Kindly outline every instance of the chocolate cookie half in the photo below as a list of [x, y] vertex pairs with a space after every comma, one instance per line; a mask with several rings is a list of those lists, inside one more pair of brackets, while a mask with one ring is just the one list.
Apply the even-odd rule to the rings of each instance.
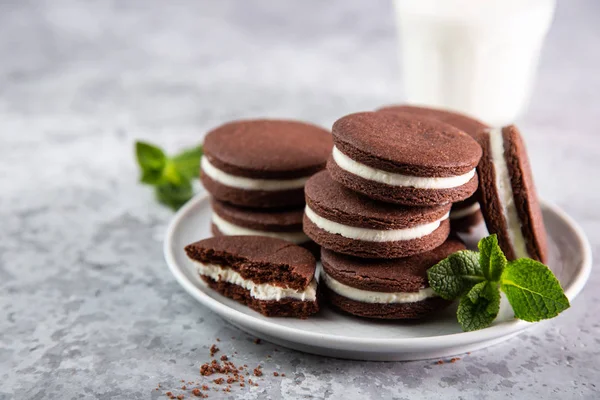
[[478, 167], [480, 186], [482, 212], [489, 232], [497, 234], [499, 243], [507, 258], [511, 260], [518, 258], [527, 257], [543, 262], [547, 261], [547, 241], [545, 227], [533, 179], [525, 145], [517, 128], [511, 125], [506, 127], [487, 130], [480, 132], [478, 138], [483, 150], [483, 156]]
[[451, 303], [437, 296], [429, 286], [426, 270], [456, 251], [464, 250], [465, 246], [460, 240], [451, 238], [432, 251], [405, 258], [389, 260], [362, 259], [348, 256], [322, 249], [322, 262], [323, 268], [320, 274], [320, 279], [325, 299], [338, 308], [351, 314], [363, 317], [386, 319], [413, 319], [420, 318], [445, 307]]
[[477, 188], [477, 180], [475, 168], [481, 156], [481, 148], [473, 138], [455, 127], [433, 119], [383, 112], [361, 112], [343, 117], [334, 123], [332, 132], [334, 143], [333, 151], [327, 165], [332, 178], [351, 189], [381, 201], [413, 206], [426, 206], [450, 203], [464, 200], [473, 194]]
[[185, 250], [189, 258], [194, 262], [201, 277], [212, 289], [245, 305], [267, 316], [294, 317], [305, 318], [318, 311], [317, 294], [317, 282], [315, 278], [316, 260], [308, 250], [280, 239], [257, 236], [222, 236], [202, 240], [186, 246]]
[[303, 223], [304, 232], [319, 245], [337, 252], [365, 258], [393, 258], [404, 257], [430, 250], [438, 246], [445, 241], [449, 233], [448, 215], [450, 208], [450, 204], [428, 207], [408, 207], [379, 202], [351, 190], [333, 180], [326, 170], [312, 177], [307, 183], [305, 189], [307, 203]]
[[332, 147], [332, 139], [330, 133], [317, 126], [301, 122], [282, 120], [246, 120], [228, 123], [217, 128], [207, 134], [204, 143], [204, 155], [201, 161], [201, 180], [206, 189], [217, 199], [241, 206], [263, 208], [298, 206], [304, 205], [303, 187], [306, 181], [310, 176], [324, 168]]
[[[398, 106], [389, 106], [379, 109], [380, 112], [385, 112], [398, 113], [430, 118], [449, 124], [459, 129], [475, 138], [478, 132], [489, 127], [480, 121], [462, 114], [440, 109], [404, 105]], [[453, 205], [450, 216], [451, 228], [458, 232], [469, 232], [483, 220], [480, 210], [477, 196], [474, 195], [463, 201], [458, 202]]]
[[320, 248], [302, 231], [303, 208], [285, 209], [251, 209], [238, 207], [213, 199], [212, 204], [213, 213], [211, 230], [214, 236], [236, 236], [243, 235], [272, 237], [288, 241], [306, 248], [316, 256], [320, 256]]

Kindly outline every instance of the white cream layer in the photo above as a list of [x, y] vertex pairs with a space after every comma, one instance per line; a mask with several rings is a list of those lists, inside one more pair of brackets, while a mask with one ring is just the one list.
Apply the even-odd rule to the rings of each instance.
[[201, 167], [202, 171], [213, 180], [224, 185], [240, 189], [249, 190], [275, 191], [295, 189], [303, 188], [310, 176], [286, 180], [257, 179], [233, 175], [219, 169], [212, 164], [208, 159], [209, 158], [205, 156], [201, 158]]
[[462, 218], [470, 215], [480, 210], [480, 204], [477, 202], [467, 207], [456, 210], [451, 210], [449, 219], [450, 218], [452, 220]]
[[421, 289], [417, 292], [379, 292], [363, 290], [346, 285], [336, 280], [327, 274], [322, 269], [320, 276], [321, 281], [326, 284], [329, 289], [341, 296], [364, 303], [382, 303], [387, 304], [410, 303], [421, 301], [436, 296], [435, 292], [430, 287]]
[[381, 170], [365, 165], [354, 160], [344, 154], [334, 146], [332, 154], [337, 165], [344, 170], [365, 179], [381, 183], [392, 186], [405, 187], [409, 187], [421, 189], [443, 189], [459, 187], [469, 182], [475, 174], [475, 169], [474, 169], [463, 175], [448, 177], [421, 177], [405, 175]]
[[521, 229], [522, 225], [517, 210], [514, 200], [514, 196], [507, 164], [504, 155], [505, 150], [501, 127], [490, 129], [489, 133], [490, 151], [495, 173], [495, 183], [503, 214], [506, 223], [509, 238], [517, 258], [528, 258], [529, 256], [526, 247], [525, 239]]
[[284, 298], [290, 298], [303, 301], [316, 301], [316, 296], [317, 282], [314, 278], [306, 288], [302, 291], [289, 288], [285, 288], [265, 283], [258, 284], [248, 279], [243, 278], [239, 273], [231, 269], [212, 264], [205, 264], [194, 260], [199, 274], [210, 278], [216, 281], [223, 281], [240, 286], [245, 289], [250, 291], [251, 296], [259, 300], [274, 300], [278, 301]]
[[281, 239], [298, 244], [304, 243], [310, 240], [302, 231], [296, 232], [273, 232], [256, 230], [239, 226], [225, 220], [217, 214], [213, 212], [212, 217], [212, 221], [222, 234], [229, 236], [240, 235], [252, 235], [272, 237]]
[[404, 241], [416, 239], [429, 235], [439, 227], [442, 221], [448, 218], [448, 214], [433, 222], [408, 228], [391, 230], [383, 230], [355, 227], [342, 224], [329, 220], [317, 214], [307, 205], [305, 209], [306, 216], [318, 227], [331, 234], [338, 234], [344, 237], [357, 240], [375, 242], [381, 242]]

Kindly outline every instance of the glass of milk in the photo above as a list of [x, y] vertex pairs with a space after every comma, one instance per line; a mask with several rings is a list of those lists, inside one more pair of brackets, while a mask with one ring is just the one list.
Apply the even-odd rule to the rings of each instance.
[[394, 0], [401, 43], [404, 88], [409, 103], [449, 109], [469, 114], [491, 125], [503, 125], [513, 122], [527, 105], [534, 80], [541, 48], [553, 17], [556, 0]]

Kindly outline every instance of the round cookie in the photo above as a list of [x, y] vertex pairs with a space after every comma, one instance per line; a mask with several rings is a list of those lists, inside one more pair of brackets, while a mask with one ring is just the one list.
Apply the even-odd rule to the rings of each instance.
[[[480, 121], [462, 114], [440, 109], [405, 105], [398, 106], [389, 106], [381, 108], [377, 111], [415, 115], [422, 117], [430, 118], [447, 123], [461, 130], [475, 138], [478, 132], [490, 127]], [[479, 205], [477, 196], [473, 195], [466, 200], [453, 204], [450, 216], [451, 228], [458, 232], [469, 232], [483, 220]]]
[[451, 254], [466, 248], [459, 239], [450, 238], [440, 246], [430, 251], [406, 258], [387, 260], [363, 259], [348, 256], [322, 249], [322, 268], [320, 279], [325, 298], [336, 307], [351, 314], [363, 317], [386, 319], [414, 319], [423, 317], [447, 306], [450, 302], [438, 297], [429, 286], [426, 272], [431, 267]]
[[212, 213], [211, 229], [214, 236], [231, 236], [244, 235], [273, 237], [288, 241], [306, 248], [316, 255], [320, 255], [320, 248], [302, 231], [303, 208], [285, 209], [252, 209], [237, 207], [212, 198]]
[[204, 155], [201, 160], [201, 180], [206, 189], [217, 199], [240, 206], [262, 208], [270, 208], [300, 206], [304, 204], [303, 188], [306, 181], [310, 176], [324, 168], [332, 147], [332, 138], [328, 131], [314, 125], [301, 122], [284, 120], [245, 120], [227, 123], [209, 132], [204, 141]]
[[314, 241], [323, 247], [337, 252], [365, 258], [393, 258], [404, 257], [430, 250], [442, 244], [450, 233], [448, 218], [450, 204], [428, 207], [408, 207], [379, 202], [351, 190], [333, 180], [326, 170], [311, 177], [305, 186], [306, 204], [303, 226], [304, 232]]
[[489, 128], [489, 126], [480, 121], [462, 114], [446, 110], [433, 108], [404, 105], [397, 106], [388, 106], [380, 108], [376, 111], [382, 112], [401, 113], [434, 119], [451, 125], [457, 128], [475, 138], [478, 131]]
[[506, 127], [487, 130], [479, 132], [478, 138], [483, 150], [483, 156], [478, 167], [480, 186], [480, 201], [483, 215], [489, 232], [497, 234], [500, 246], [509, 260], [526, 257], [534, 259], [545, 263], [547, 259], [547, 241], [544, 223], [533, 179], [525, 145], [517, 128], [511, 125]]
[[329, 159], [327, 167], [333, 179], [352, 189], [375, 199], [387, 202], [413, 206], [426, 206], [450, 203], [464, 200], [473, 194], [477, 188], [477, 179], [475, 169], [481, 156], [481, 148], [473, 138], [456, 128], [441, 122], [426, 118], [382, 112], [362, 112], [345, 116], [335, 122], [332, 130], [334, 145], [332, 155]]

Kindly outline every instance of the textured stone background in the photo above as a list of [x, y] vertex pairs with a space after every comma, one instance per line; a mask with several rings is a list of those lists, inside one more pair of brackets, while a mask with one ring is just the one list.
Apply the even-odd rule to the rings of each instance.
[[[264, 362], [266, 372], [259, 387], [231, 392], [230, 398], [441, 398], [600, 398], [600, 323], [598, 319], [600, 274], [597, 263], [585, 291], [563, 315], [505, 343], [463, 357], [455, 364], [436, 365], [431, 361], [399, 363], [369, 363], [328, 359], [252, 343], [252, 339], [199, 305], [173, 281], [162, 258], [161, 239], [171, 213], [155, 203], [148, 189], [138, 185], [131, 143], [141, 137], [175, 149], [200, 141], [206, 129], [232, 118], [262, 116], [297, 117], [328, 126], [342, 113], [370, 109], [402, 98], [390, 1], [127, 1], [4, 1], [0, 6], [0, 399], [131, 399], [164, 398], [161, 392], [151, 390], [159, 383], [167, 389], [177, 387], [179, 379], [197, 379], [199, 363], [207, 359], [207, 347], [219, 336], [223, 351], [252, 366]], [[600, 249], [600, 182], [600, 126], [597, 119], [600, 102], [600, 1], [562, 0], [547, 44], [530, 112], [522, 120], [541, 196], [557, 203], [584, 226], [596, 255]], [[272, 377], [272, 371], [286, 372], [286, 379]]]

